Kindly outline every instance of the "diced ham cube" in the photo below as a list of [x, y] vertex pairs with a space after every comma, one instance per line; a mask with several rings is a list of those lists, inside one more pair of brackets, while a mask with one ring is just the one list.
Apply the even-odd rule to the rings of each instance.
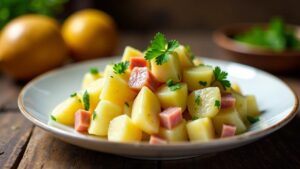
[[230, 108], [235, 106], [236, 100], [233, 96], [232, 94], [225, 94], [227, 95], [222, 95], [221, 100], [221, 108]]
[[90, 123], [91, 113], [88, 111], [80, 109], [81, 110], [78, 110], [75, 114], [75, 130], [79, 132], [86, 132], [88, 129], [90, 125]]
[[132, 68], [139, 67], [147, 67], [147, 62], [144, 57], [130, 57], [130, 62], [129, 69], [132, 70], [134, 69]]
[[158, 137], [160, 136], [151, 135], [149, 142], [151, 144], [167, 144], [167, 141], [165, 139]]
[[221, 138], [234, 136], [236, 132], [236, 126], [234, 126], [223, 124], [222, 128], [221, 137]]
[[160, 85], [160, 81], [159, 83], [148, 69], [147, 67], [135, 67], [131, 72], [130, 77], [128, 83], [129, 87], [135, 90], [140, 90], [144, 85], [153, 91], [155, 91]]
[[162, 127], [169, 129], [171, 129], [173, 128], [182, 121], [182, 112], [181, 107], [170, 107], [159, 114], [160, 119], [160, 123]]

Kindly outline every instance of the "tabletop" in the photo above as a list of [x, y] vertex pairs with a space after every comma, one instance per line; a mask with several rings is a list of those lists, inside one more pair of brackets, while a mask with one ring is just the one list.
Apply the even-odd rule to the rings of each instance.
[[[4, 75], [0, 73], [0, 168], [26, 168], [30, 169], [41, 168], [52, 168], [56, 169], [63, 168], [117, 168], [115, 169], [124, 168], [154, 169], [183, 168], [228, 169], [239, 168], [248, 169], [258, 168], [262, 169], [269, 168], [291, 169], [300, 168], [300, 114], [299, 109], [297, 115], [291, 122], [281, 129], [255, 142], [245, 146], [231, 150], [215, 154], [208, 157], [199, 157], [188, 159], [168, 161], [150, 160], [142, 160], [132, 159], [115, 155], [92, 151], [75, 146], [64, 142], [57, 139], [41, 129], [35, 126], [29, 121], [22, 116], [17, 106], [17, 100], [18, 94], [24, 84], [21, 82], [16, 82]], [[209, 57], [222, 58], [222, 52], [213, 44], [211, 36], [211, 31], [173, 31], [166, 34], [169, 39], [175, 38], [185, 44], [189, 44], [193, 50], [195, 54]], [[116, 53], [120, 54], [125, 46], [129, 44], [140, 49], [144, 49], [155, 32], [143, 32], [139, 33], [133, 32], [124, 32], [120, 34], [120, 42]], [[300, 94], [300, 74], [297, 72], [292, 75], [280, 75], [279, 77], [292, 87], [298, 96]]]

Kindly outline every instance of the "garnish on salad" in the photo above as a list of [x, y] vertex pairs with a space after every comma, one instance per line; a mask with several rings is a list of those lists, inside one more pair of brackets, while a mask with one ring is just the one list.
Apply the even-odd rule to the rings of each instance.
[[225, 137], [231, 137], [246, 132], [251, 124], [258, 121], [260, 113], [254, 95], [244, 95], [237, 84], [232, 85], [225, 69], [208, 65], [194, 55], [190, 48], [181, 44], [175, 40], [168, 41], [162, 33], [157, 33], [144, 53], [131, 47], [126, 47], [121, 62], [112, 65], [108, 64], [102, 72], [100, 68], [93, 68], [84, 75], [81, 89], [61, 103], [51, 112], [50, 120], [73, 127], [78, 132], [101, 137], [113, 142], [147, 142], [151, 144], [163, 144], [177, 142], [206, 142]]

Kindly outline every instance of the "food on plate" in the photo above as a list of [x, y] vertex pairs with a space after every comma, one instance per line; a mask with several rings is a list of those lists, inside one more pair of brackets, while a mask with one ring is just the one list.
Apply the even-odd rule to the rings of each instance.
[[176, 142], [206, 142], [221, 138], [230, 137], [246, 132], [250, 125], [258, 121], [260, 114], [255, 95], [244, 95], [237, 83], [234, 88], [228, 77], [228, 73], [217, 66], [207, 65], [201, 60], [195, 61], [195, 57], [188, 46], [181, 45], [175, 40], [167, 41], [163, 33], [157, 33], [144, 53], [131, 47], [126, 47], [121, 62], [107, 65], [104, 70], [100, 71], [96, 68], [92, 68], [83, 76], [82, 88], [56, 107], [51, 114], [51, 120], [74, 127], [77, 132], [103, 137], [115, 142], [147, 142], [151, 144], [164, 144]]

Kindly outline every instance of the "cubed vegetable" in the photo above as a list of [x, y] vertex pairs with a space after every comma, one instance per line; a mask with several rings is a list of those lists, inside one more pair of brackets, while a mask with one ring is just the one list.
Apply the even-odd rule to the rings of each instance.
[[136, 67], [131, 71], [129, 81], [128, 83], [129, 87], [135, 90], [139, 90], [143, 87], [145, 86], [149, 88], [153, 91], [155, 91], [160, 85], [160, 81], [159, 83], [148, 69], [147, 67]]
[[130, 57], [130, 62], [129, 69], [132, 70], [134, 69], [132, 68], [139, 67], [147, 67], [149, 68], [148, 60], [147, 62], [144, 57]]
[[75, 125], [74, 127], [76, 131], [81, 132], [87, 132], [88, 129], [90, 125], [90, 119], [91, 115], [90, 111], [87, 111], [80, 109], [75, 113]]
[[237, 93], [240, 94], [242, 94], [240, 87], [237, 83], [232, 83], [231, 86], [232, 90]]
[[122, 114], [122, 110], [120, 106], [112, 102], [105, 100], [101, 100], [98, 104], [95, 110], [92, 115], [91, 125], [90, 126], [89, 131], [88, 129], [89, 134], [91, 134], [99, 136], [106, 136], [108, 132], [108, 129], [110, 121], [114, 118]]
[[180, 63], [178, 57], [176, 53], [172, 54], [169, 54], [167, 62], [164, 63], [160, 65], [159, 66], [153, 58], [151, 61], [151, 71], [154, 76], [157, 80], [161, 82], [165, 82], [170, 79], [176, 82], [178, 82], [180, 81], [182, 76], [181, 73]]
[[67, 125], [74, 125], [74, 120], [76, 111], [83, 108], [82, 104], [78, 96], [76, 95], [72, 97], [70, 97], [55, 107], [51, 114], [53, 120], [54, 120], [57, 122]]
[[166, 85], [162, 85], [157, 91], [156, 94], [158, 97], [160, 101], [162, 108], [167, 109], [165, 108], [172, 107], [181, 107], [182, 111], [185, 111], [186, 107], [188, 91], [186, 83], [181, 83], [177, 84], [180, 86], [177, 90], [172, 89]]
[[247, 102], [247, 98], [244, 96], [240, 94], [234, 92], [232, 93], [236, 100], [235, 107], [237, 111], [240, 115], [241, 118], [246, 125], [249, 125], [247, 118], [247, 106], [248, 108]]
[[140, 51], [132, 47], [128, 46], [125, 48], [122, 58], [122, 61], [130, 61], [130, 58], [133, 57], [144, 57], [144, 54]]
[[236, 133], [239, 134], [245, 132], [247, 129], [246, 125], [244, 123], [241, 118], [239, 114], [236, 110], [235, 108], [231, 108], [227, 109], [221, 109], [221, 111], [216, 116], [212, 118], [215, 129], [219, 136], [222, 132], [222, 128], [224, 124], [229, 125], [236, 126]]
[[171, 129], [178, 125], [177, 124], [181, 122], [183, 118], [182, 117], [182, 112], [180, 107], [171, 107], [167, 109], [166, 109], [159, 114], [160, 119], [160, 123], [162, 127], [169, 129]]
[[88, 88], [87, 87], [88, 85], [98, 79], [102, 77], [101, 73], [100, 73], [96, 71], [94, 72], [89, 72], [84, 75], [82, 83], [82, 89]]
[[256, 117], [256, 116], [260, 115], [260, 111], [259, 111], [255, 96], [253, 95], [248, 95], [246, 96], [247, 104], [247, 115], [252, 117]]
[[186, 68], [194, 66], [193, 61], [192, 63], [192, 59], [193, 59], [188, 50], [185, 46], [181, 45], [175, 49], [175, 51], [177, 54], [182, 68]]
[[196, 117], [200, 118], [205, 117], [213, 117], [217, 115], [220, 109], [221, 105], [221, 96], [220, 91], [218, 87], [209, 87], [207, 88], [201, 89], [193, 91], [188, 97], [187, 105], [188, 107], [189, 113], [190, 113], [192, 117]]
[[186, 127], [186, 122], [187, 121], [183, 120], [177, 126], [171, 129], [167, 129], [162, 127], [161, 126], [159, 130], [159, 134], [162, 138], [166, 139], [169, 142], [178, 142], [187, 141], [188, 139]]
[[236, 127], [234, 126], [223, 124], [222, 128], [221, 137], [221, 138], [230, 137], [234, 136], [236, 132]]
[[124, 106], [123, 110], [123, 114], [125, 114], [129, 116], [130, 118], [131, 116], [132, 109], [133, 103], [133, 101], [128, 101], [130, 102], [125, 102], [123, 108]]
[[167, 144], [167, 141], [164, 139], [160, 137], [155, 135], [151, 135], [149, 142], [151, 144]]
[[190, 91], [194, 91], [195, 90], [204, 88], [210, 86], [211, 83], [213, 79], [213, 68], [209, 66], [197, 66], [199, 67], [194, 67], [185, 69], [183, 72], [183, 81], [187, 83], [189, 92]]
[[198, 57], [193, 59], [193, 63], [195, 66], [199, 66], [204, 65], [204, 64], [203, 60]]
[[158, 133], [159, 129], [159, 123], [160, 125], [159, 118], [159, 113], [161, 112], [160, 105], [159, 101], [157, 97], [149, 88], [145, 87], [143, 87], [135, 99], [133, 105], [131, 116], [133, 122], [141, 129], [148, 134], [154, 134]]
[[190, 141], [194, 142], [199, 141], [204, 142], [209, 141], [215, 138], [215, 132], [213, 124], [210, 118], [199, 118], [195, 120], [193, 120], [188, 122], [186, 126], [187, 128], [188, 138], [189, 136]]
[[141, 141], [142, 137], [142, 132], [139, 128], [139, 127], [134, 124], [130, 118], [126, 115], [120, 115], [112, 120], [109, 125], [108, 134], [108, 139], [109, 141], [120, 142], [137, 142]]

